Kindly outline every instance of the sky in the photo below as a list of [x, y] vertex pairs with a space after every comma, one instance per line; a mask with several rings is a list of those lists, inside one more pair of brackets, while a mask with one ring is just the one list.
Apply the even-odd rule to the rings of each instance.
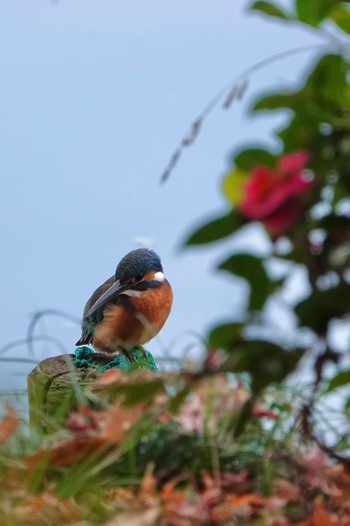
[[[232, 151], [248, 144], [276, 145], [272, 133], [286, 117], [266, 115], [253, 118], [249, 111], [253, 99], [280, 86], [295, 88], [315, 56], [315, 49], [268, 65], [252, 77], [244, 99], [225, 112], [219, 104], [208, 117], [195, 144], [186, 150], [166, 183], [160, 185], [160, 178], [171, 156], [193, 121], [219, 91], [256, 63], [282, 51], [320, 42], [312, 31], [284, 24], [247, 11], [250, 2], [243, 0], [166, 0], [25, 0], [0, 1], [0, 137], [1, 199], [0, 215], [2, 312], [0, 325], [2, 347], [26, 337], [28, 325], [34, 313], [46, 309], [57, 309], [79, 319], [86, 301], [97, 286], [114, 273], [118, 261], [129, 251], [146, 241], [160, 254], [166, 274], [174, 290], [173, 310], [162, 332], [146, 347], [156, 356], [182, 356], [187, 350], [200, 348], [200, 339], [214, 323], [228, 319], [239, 310], [246, 292], [241, 283], [215, 271], [215, 266], [234, 248], [231, 239], [209, 247], [181, 250], [182, 241], [196, 226], [226, 209], [219, 182], [229, 166]], [[35, 334], [57, 338], [68, 352], [73, 352], [80, 333], [79, 325], [59, 317], [45, 315], [35, 327]], [[1, 363], [1, 384], [3, 389], [23, 388], [32, 363]], [[33, 357], [23, 343], [5, 350], [1, 357], [40, 360], [60, 353], [53, 343], [37, 341]], [[237, 241], [236, 247], [264, 250], [257, 232], [251, 229]]]

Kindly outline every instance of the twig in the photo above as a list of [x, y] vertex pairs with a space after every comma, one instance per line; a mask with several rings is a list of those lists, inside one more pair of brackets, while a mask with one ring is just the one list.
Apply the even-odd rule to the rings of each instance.
[[[54, 344], [64, 353], [68, 352], [67, 351], [64, 346], [57, 338], [47, 335], [37, 335], [39, 336], [32, 337], [32, 341], [46, 341], [50, 342]], [[23, 346], [28, 344], [27, 338], [23, 338], [21, 339], [15, 340], [7, 344], [0, 349], [0, 355], [17, 347]], [[37, 361], [31, 359], [13, 358], [9, 358], [0, 357], [0, 361], [29, 361], [37, 363]]]
[[327, 454], [331, 458], [341, 463], [348, 469], [350, 469], [350, 458], [344, 456], [336, 452], [333, 448], [326, 445], [315, 433], [312, 426], [311, 421], [312, 411], [313, 407], [308, 405], [309, 404], [304, 404], [301, 410], [300, 417], [301, 415], [301, 425], [302, 431], [307, 438], [312, 440], [318, 447], [321, 450]]
[[348, 469], [350, 469], [350, 458], [344, 456], [336, 452], [333, 448], [326, 445], [315, 433], [313, 427], [311, 420], [318, 390], [320, 384], [323, 379], [323, 373], [326, 363], [330, 361], [334, 363], [338, 363], [340, 355], [331, 350], [327, 345], [325, 349], [317, 358], [314, 365], [315, 379], [309, 400], [302, 406], [300, 413], [301, 428], [305, 437], [313, 441], [317, 445], [319, 449], [326, 453], [329, 457], [343, 464]]
[[[197, 138], [204, 122], [212, 111], [216, 108], [219, 103], [223, 100], [223, 109], [229, 109], [234, 101], [240, 101], [248, 88], [250, 78], [253, 74], [269, 65], [291, 56], [314, 50], [319, 50], [325, 47], [329, 50], [330, 44], [329, 42], [325, 44], [323, 43], [303, 46], [278, 53], [260, 61], [242, 72], [234, 81], [231, 81], [217, 93], [200, 113], [191, 125], [189, 132], [186, 133], [172, 155], [169, 162], [161, 176], [160, 181], [162, 184], [168, 179], [175, 167], [185, 148], [191, 146]], [[346, 45], [338, 42], [332, 42], [331, 45], [343, 49]]]
[[37, 324], [42, 317], [47, 316], [55, 316], [66, 319], [76, 324], [80, 324], [80, 319], [64, 311], [61, 311], [57, 309], [45, 309], [35, 313], [32, 318], [28, 326], [27, 330], [27, 334], [26, 341], [29, 354], [33, 356], [34, 354], [34, 349], [33, 345], [34, 337], [34, 331]]

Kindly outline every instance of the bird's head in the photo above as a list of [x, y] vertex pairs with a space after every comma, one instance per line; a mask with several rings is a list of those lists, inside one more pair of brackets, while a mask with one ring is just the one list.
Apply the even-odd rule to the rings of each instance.
[[162, 264], [158, 255], [152, 250], [145, 248], [140, 248], [130, 252], [121, 260], [116, 269], [115, 277], [116, 283], [118, 280], [121, 286], [127, 285], [131, 286], [143, 280], [145, 276], [152, 275], [152, 272], [160, 277], [163, 272]]
[[122, 258], [116, 269], [115, 276], [115, 281], [111, 287], [99, 297], [95, 303], [91, 306], [85, 316], [88, 317], [95, 313], [98, 309], [105, 307], [108, 303], [113, 302], [117, 296], [124, 295], [132, 297], [139, 297], [143, 291], [151, 287], [159, 287], [165, 280], [163, 270], [159, 256], [152, 250], [144, 248], [140, 248], [130, 252]]

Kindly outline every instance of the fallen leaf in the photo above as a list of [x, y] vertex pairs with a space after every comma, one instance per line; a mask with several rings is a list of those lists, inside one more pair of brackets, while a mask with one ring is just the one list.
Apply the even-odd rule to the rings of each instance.
[[6, 444], [9, 438], [14, 434], [18, 427], [19, 423], [19, 419], [16, 410], [10, 406], [6, 406], [6, 412], [4, 418], [0, 422], [0, 445]]
[[160, 516], [160, 508], [152, 508], [152, 509], [129, 512], [118, 513], [115, 517], [104, 525], [107, 526], [154, 526]]

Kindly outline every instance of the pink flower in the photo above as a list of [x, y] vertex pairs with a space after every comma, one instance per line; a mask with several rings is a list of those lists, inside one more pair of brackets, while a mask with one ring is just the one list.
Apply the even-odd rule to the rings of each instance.
[[279, 418], [278, 414], [271, 410], [261, 409], [255, 409], [254, 412], [254, 416], [259, 419], [262, 418], [268, 418], [273, 420], [277, 420]]
[[215, 349], [209, 349], [205, 365], [207, 366], [209, 370], [214, 371], [219, 369], [223, 365], [225, 361], [225, 357], [223, 351], [220, 351], [222, 350], [217, 348]]
[[274, 235], [279, 235], [284, 233], [289, 227], [293, 225], [302, 211], [300, 197], [311, 189], [313, 183], [310, 178], [306, 178], [303, 171], [309, 159], [309, 154], [305, 151], [301, 151], [286, 155], [280, 158], [274, 171], [263, 165], [259, 165], [254, 168], [251, 175], [247, 180], [245, 186], [245, 194], [239, 208], [243, 215], [250, 219], [261, 221], [270, 231]]
[[186, 400], [182, 405], [179, 414], [173, 419], [180, 424], [181, 431], [185, 433], [194, 433], [199, 436], [203, 436], [204, 431], [205, 409], [203, 403], [198, 395], [194, 393], [191, 399]]

